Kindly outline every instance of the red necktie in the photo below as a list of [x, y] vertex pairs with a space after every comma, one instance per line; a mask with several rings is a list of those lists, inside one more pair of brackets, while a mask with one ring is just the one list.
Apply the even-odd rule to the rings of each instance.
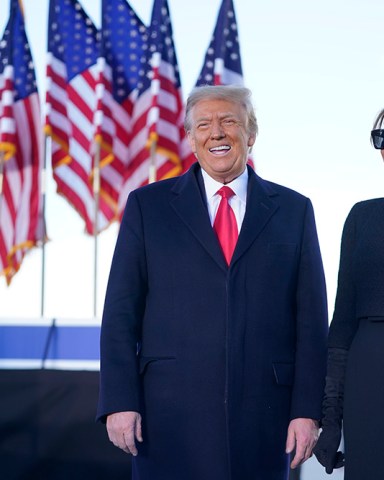
[[213, 227], [218, 237], [223, 252], [228, 265], [229, 265], [238, 239], [238, 229], [235, 215], [231, 207], [228, 202], [229, 198], [233, 196], [234, 192], [228, 186], [223, 186], [217, 193], [222, 196], [214, 222]]

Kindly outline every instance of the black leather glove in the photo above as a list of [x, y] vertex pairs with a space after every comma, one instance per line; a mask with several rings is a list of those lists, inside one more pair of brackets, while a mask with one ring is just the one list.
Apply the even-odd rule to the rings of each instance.
[[336, 426], [323, 427], [323, 429], [317, 443], [314, 449], [314, 453], [320, 464], [324, 466], [327, 474], [332, 474], [333, 469], [343, 467], [345, 462], [344, 459], [344, 454], [340, 451], [338, 449], [341, 439], [341, 428]]
[[327, 474], [331, 474], [334, 468], [339, 468], [344, 466], [344, 454], [338, 450], [341, 439], [343, 413], [344, 385], [345, 373], [348, 351], [344, 349], [330, 347], [328, 350], [328, 361], [326, 382], [322, 410], [323, 414], [322, 423], [322, 431], [314, 449], [314, 453], [320, 464], [324, 466]]

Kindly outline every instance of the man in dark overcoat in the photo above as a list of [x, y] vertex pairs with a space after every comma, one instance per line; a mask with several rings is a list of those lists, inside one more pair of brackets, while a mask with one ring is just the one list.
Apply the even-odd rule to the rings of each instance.
[[[310, 457], [317, 438], [325, 373], [327, 314], [325, 282], [312, 205], [309, 199], [292, 190], [261, 179], [246, 163], [257, 134], [257, 125], [249, 90], [241, 87], [196, 87], [187, 101], [185, 126], [189, 141], [198, 161], [184, 175], [139, 188], [129, 195], [114, 254], [107, 290], [101, 331], [101, 374], [98, 418], [106, 422], [109, 438], [114, 444], [132, 455], [132, 479], [137, 480], [287, 480], [290, 460], [293, 469]], [[217, 193], [224, 185], [230, 188], [229, 209], [236, 220], [236, 245], [229, 258], [214, 227], [223, 197]]]

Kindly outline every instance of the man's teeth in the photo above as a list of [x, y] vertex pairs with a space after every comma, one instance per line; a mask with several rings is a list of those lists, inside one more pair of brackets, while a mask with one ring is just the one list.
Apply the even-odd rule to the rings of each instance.
[[228, 150], [231, 148], [228, 146], [223, 145], [223, 146], [214, 147], [210, 149], [211, 152], [216, 151]]

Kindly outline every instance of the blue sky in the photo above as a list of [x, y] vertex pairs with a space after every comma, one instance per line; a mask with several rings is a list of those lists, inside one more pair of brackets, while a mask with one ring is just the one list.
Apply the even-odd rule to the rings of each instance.
[[[376, 0], [324, 0], [320, 3], [301, 0], [235, 0], [245, 83], [253, 92], [260, 132], [254, 148], [255, 168], [262, 177], [290, 187], [310, 197], [314, 205], [327, 281], [330, 313], [332, 313], [336, 287], [341, 231], [346, 216], [355, 201], [383, 195], [384, 170], [379, 152], [372, 148], [368, 139], [375, 114], [384, 106], [384, 61], [382, 20], [384, 16], [384, 3]], [[85, 236], [82, 223], [66, 201], [56, 194], [54, 182], [49, 175], [47, 186], [47, 224], [50, 241], [46, 248], [46, 270], [45, 317], [87, 319], [93, 316], [93, 240]], [[195, 0], [191, 2], [169, 0], [184, 97], [191, 90], [198, 76], [217, 16], [220, 0]], [[9, 289], [0, 278], [0, 318], [34, 319], [40, 315], [41, 250], [35, 249], [27, 255]], [[45, 53], [48, 0], [24, 0], [27, 31], [35, 62], [41, 98], [45, 97]], [[106, 282], [117, 229], [115, 224], [99, 237], [97, 316], [101, 315]], [[146, 24], [150, 19], [152, 0], [131, 0], [131, 4]], [[99, 0], [83, 0], [82, 4], [99, 27]], [[8, 0], [0, 0], [0, 29], [2, 33], [8, 16]]]

